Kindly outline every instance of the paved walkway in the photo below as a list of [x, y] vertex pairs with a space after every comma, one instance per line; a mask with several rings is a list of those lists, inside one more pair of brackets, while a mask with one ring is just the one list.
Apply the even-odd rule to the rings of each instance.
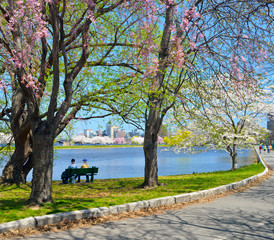
[[[83, 229], [83, 228], [69, 231], [32, 236], [25, 239], [37, 239], [41, 240], [46, 239], [75, 240], [86, 239], [90, 240], [94, 239], [99, 240], [119, 240], [142, 239], [153, 239], [166, 240], [187, 239], [191, 240], [200, 239], [204, 240], [225, 239], [246, 239], [250, 240], [265, 239], [274, 239], [274, 175], [271, 178], [265, 181], [260, 185], [249, 189], [248, 191], [231, 195], [227, 197], [221, 198], [209, 203], [203, 204], [195, 204], [179, 210], [170, 211], [164, 214], [153, 216], [149, 216], [102, 224]], [[274, 170], [274, 151], [269, 154], [263, 152], [262, 156], [266, 161]]]

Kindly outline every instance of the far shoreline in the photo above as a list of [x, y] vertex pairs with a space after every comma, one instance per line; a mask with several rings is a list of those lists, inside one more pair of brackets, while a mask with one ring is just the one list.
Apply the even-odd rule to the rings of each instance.
[[[75, 145], [77, 146], [73, 145], [75, 146], [54, 146], [54, 150], [63, 150], [80, 149], [85, 149], [102, 148], [120, 148], [143, 147], [143, 145]], [[158, 147], [168, 147], [168, 145], [158, 145]]]

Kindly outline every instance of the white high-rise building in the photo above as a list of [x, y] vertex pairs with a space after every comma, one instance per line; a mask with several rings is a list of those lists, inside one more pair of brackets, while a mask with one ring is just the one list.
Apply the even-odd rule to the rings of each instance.
[[111, 138], [111, 139], [116, 138], [117, 138], [117, 132], [119, 131], [119, 127], [117, 126], [112, 126], [109, 122], [108, 124], [107, 122], [106, 127], [107, 136]]
[[84, 136], [88, 138], [91, 138], [95, 136], [97, 134], [91, 129], [84, 129]]

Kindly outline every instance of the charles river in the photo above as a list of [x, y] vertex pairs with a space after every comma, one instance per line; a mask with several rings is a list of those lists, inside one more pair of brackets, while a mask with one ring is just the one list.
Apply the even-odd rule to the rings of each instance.
[[[61, 173], [69, 166], [72, 158], [76, 159], [76, 164], [81, 167], [83, 158], [86, 158], [90, 167], [95, 166], [99, 168], [99, 172], [95, 179], [121, 178], [134, 177], [143, 177], [145, 163], [143, 149], [142, 147], [125, 147], [123, 148], [103, 148], [81, 149], [76, 149], [56, 150], [53, 171], [53, 180], [60, 180]], [[163, 151], [164, 147], [158, 147], [158, 164], [159, 176], [187, 174], [195, 172], [208, 172], [222, 170], [229, 170], [231, 167], [231, 159], [228, 153], [224, 151], [215, 151], [213, 150], [196, 154], [184, 153], [176, 153], [172, 151]], [[238, 155], [238, 166], [248, 165], [254, 163], [254, 154], [252, 149], [247, 150], [239, 150]], [[31, 181], [32, 174], [28, 174], [27, 181]], [[4, 163], [2, 162], [0, 169], [0, 174], [1, 176]]]

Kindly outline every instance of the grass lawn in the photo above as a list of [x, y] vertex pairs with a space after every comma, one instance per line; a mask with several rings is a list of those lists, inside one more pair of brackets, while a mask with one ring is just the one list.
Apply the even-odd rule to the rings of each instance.
[[[102, 148], [128, 148], [137, 147], [142, 148], [143, 146], [144, 145], [140, 145], [128, 144], [130, 145], [124, 144], [117, 145], [113, 144], [115, 145], [82, 145], [64, 146], [54, 146], [55, 151], [56, 150], [69, 149], [85, 149]], [[163, 144], [161, 144], [157, 146], [160, 147], [170, 147], [170, 146]]]
[[[124, 144], [118, 145], [112, 144], [114, 145], [82, 145], [64, 146], [54, 146], [54, 149], [57, 150], [74, 149], [86, 149], [103, 148], [126, 148], [139, 147], [143, 147], [143, 145], [139, 145], [129, 144], [131, 145]], [[2, 149], [0, 149], [0, 153], [2, 151], [13, 151], [15, 149], [14, 146], [8, 146], [10, 147], [5, 147]], [[162, 145], [158, 145], [158, 147], [168, 147], [168, 145], [160, 144]]]
[[54, 146], [55, 151], [56, 150], [69, 149], [85, 149], [102, 148], [118, 148], [135, 147], [144, 147], [141, 145], [74, 145], [72, 146]]
[[0, 223], [16, 220], [32, 216], [36, 216], [54, 213], [85, 209], [99, 207], [116, 205], [143, 200], [186, 193], [213, 188], [222, 185], [238, 181], [265, 171], [263, 165], [259, 163], [240, 168], [234, 171], [225, 171], [184, 175], [169, 176], [159, 177], [159, 181], [166, 185], [151, 189], [142, 189], [138, 187], [142, 184], [144, 178], [134, 178], [114, 179], [96, 180], [92, 183], [87, 183], [83, 182], [76, 184], [63, 184], [59, 181], [53, 181], [53, 198], [55, 202], [52, 204], [45, 204], [38, 207], [30, 207], [25, 204], [30, 195], [31, 187], [31, 182], [19, 187], [15, 185], [9, 186], [0, 186]]

